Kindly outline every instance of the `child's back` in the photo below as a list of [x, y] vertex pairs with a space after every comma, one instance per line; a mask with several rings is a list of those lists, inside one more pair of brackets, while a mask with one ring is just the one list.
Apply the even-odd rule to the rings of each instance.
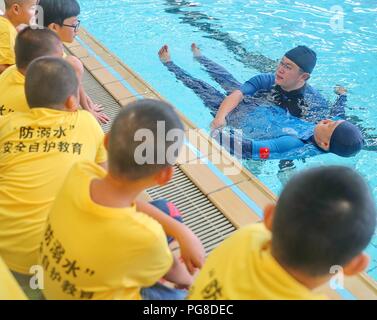
[[18, 35], [16, 39], [15, 51], [16, 55], [16, 65], [10, 67], [0, 75], [0, 117], [15, 112], [24, 112], [30, 110], [25, 94], [25, 75], [27, 68], [32, 61], [39, 57], [46, 56], [62, 57], [63, 50], [61, 41], [60, 40], [55, 33], [47, 29], [34, 29], [27, 27], [22, 30]]
[[[28, 112], [8, 115], [0, 119], [0, 205], [2, 209], [0, 213], [0, 253], [11, 270], [24, 274], [28, 274], [29, 268], [37, 263], [39, 246], [48, 212], [56, 195], [72, 165], [78, 161], [85, 160], [101, 163], [105, 163], [107, 158], [103, 143], [103, 132], [96, 120], [86, 111], [75, 111], [74, 96], [67, 97], [67, 110], [62, 110], [54, 103], [54, 99], [66, 99], [67, 83], [73, 91], [69, 94], [74, 94], [77, 83], [77, 78], [72, 68], [63, 60], [56, 58], [43, 58], [35, 61], [29, 69], [26, 78], [26, 94], [32, 109]], [[36, 107], [35, 101], [44, 101], [57, 107]], [[32, 100], [28, 98], [34, 96]]]
[[[168, 280], [182, 285], [192, 281], [191, 276], [183, 279], [185, 272], [176, 261], [169, 249], [165, 233], [157, 221], [136, 210], [137, 196], [143, 191], [156, 185], [167, 183], [173, 174], [173, 167], [183, 140], [183, 126], [178, 116], [168, 104], [153, 100], [142, 100], [125, 107], [116, 118], [106, 141], [109, 158], [109, 168], [107, 173], [95, 164], [81, 163], [74, 166], [58, 195], [50, 214], [47, 225], [40, 260], [46, 273], [50, 275], [45, 280], [44, 296], [48, 299], [139, 299], [160, 296], [166, 297], [159, 285], [153, 286], [163, 277]], [[172, 289], [168, 294], [170, 298], [183, 297]], [[166, 131], [159, 131], [163, 124]], [[148, 137], [145, 142], [140, 136]], [[58, 257], [55, 252], [61, 253]]]
[[271, 243], [271, 234], [262, 223], [254, 225], [251, 225], [243, 228], [238, 231], [213, 251], [205, 263], [204, 269], [200, 272], [191, 290], [190, 300], [262, 300], [266, 299], [273, 300], [280, 300], [284, 299], [295, 300], [300, 299], [309, 300], [324, 299], [324, 296], [313, 293], [297, 281], [278, 264], [271, 254], [270, 241]]
[[140, 288], [152, 286], [167, 273], [172, 263], [172, 255], [169, 249], [163, 229], [157, 222], [145, 214], [137, 211], [135, 206], [124, 208], [111, 208], [97, 204], [91, 199], [90, 190], [91, 181], [95, 179], [103, 179], [107, 173], [100, 167], [87, 161], [75, 165], [70, 172], [49, 216], [48, 223], [42, 247], [41, 263], [46, 273], [44, 294], [47, 299], [119, 299], [136, 300], [141, 299]]
[[24, 300], [27, 298], [26, 297], [22, 290], [19, 286], [9, 270], [3, 261], [1, 257], [0, 258], [0, 281], [1, 285], [0, 296], [0, 301], [3, 300]]
[[367, 186], [361, 177], [349, 168], [343, 167], [321, 167], [302, 172], [292, 179], [285, 187], [276, 205], [266, 206], [264, 223], [245, 227], [238, 231], [212, 252], [192, 287], [190, 299], [210, 300], [217, 299], [225, 300], [246, 299], [320, 299], [324, 297], [315, 294], [311, 291], [331, 280], [330, 270], [334, 266], [341, 266], [345, 275], [354, 275], [364, 270], [368, 264], [368, 258], [363, 252], [374, 234], [376, 223], [376, 211], [373, 198]]
[[0, 65], [8, 66], [15, 64], [15, 55], [14, 50], [17, 33], [16, 29], [8, 19], [3, 16], [0, 16]]
[[14, 50], [17, 33], [16, 27], [20, 25], [29, 25], [32, 19], [35, 15], [36, 7], [38, 0], [5, 0], [5, 12], [3, 16], [0, 16], [0, 74], [7, 68], [12, 65], [16, 64], [15, 58], [15, 54]]

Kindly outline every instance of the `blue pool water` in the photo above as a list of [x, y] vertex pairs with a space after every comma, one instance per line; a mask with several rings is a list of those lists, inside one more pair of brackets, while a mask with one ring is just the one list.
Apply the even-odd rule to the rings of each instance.
[[[366, 0], [325, 1], [309, 0], [296, 1], [290, 0], [202, 0], [198, 1], [158, 0], [80, 0], [82, 11], [81, 19], [85, 27], [106, 46], [131, 67], [179, 109], [199, 127], [208, 129], [212, 116], [197, 96], [174, 78], [159, 61], [157, 51], [165, 43], [170, 46], [173, 61], [196, 77], [204, 80], [221, 90], [208, 76], [192, 58], [190, 48], [191, 42], [196, 42], [204, 54], [227, 68], [241, 83], [265, 68], [266, 61], [279, 59], [288, 49], [300, 44], [305, 44], [317, 50], [319, 61], [310, 82], [330, 100], [334, 100], [333, 88], [335, 84], [342, 84], [349, 89], [348, 115], [360, 118], [369, 135], [377, 135], [377, 80], [376, 74], [377, 52], [377, 3]], [[283, 173], [279, 172], [278, 161], [257, 162], [247, 160], [244, 165], [277, 194], [292, 173], [300, 169], [327, 164], [341, 164], [356, 168], [367, 180], [377, 200], [377, 164], [375, 152], [363, 151], [352, 159], [343, 159], [333, 155], [323, 155], [302, 161], [295, 161], [296, 169]], [[368, 249], [373, 260], [367, 272], [377, 280], [377, 235]], [[257, 54], [268, 58], [264, 60], [256, 59]]]

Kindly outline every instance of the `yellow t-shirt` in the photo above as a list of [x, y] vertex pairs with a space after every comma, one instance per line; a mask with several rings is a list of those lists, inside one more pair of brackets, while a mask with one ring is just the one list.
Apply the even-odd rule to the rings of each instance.
[[3, 261], [1, 257], [0, 258], [0, 301], [3, 300], [27, 300], [27, 299], [24, 293]]
[[140, 299], [140, 288], [152, 286], [168, 272], [173, 262], [164, 231], [159, 223], [144, 213], [137, 212], [135, 206], [126, 208], [115, 208], [105, 207], [95, 203], [90, 197], [90, 185], [92, 180], [103, 178], [106, 174], [102, 168], [92, 163], [86, 162], [81, 162], [74, 165], [57, 197], [48, 219], [41, 251], [40, 262], [44, 269], [44, 294], [47, 299], [61, 300], [68, 299], [94, 299], [99, 300], [120, 299], [129, 300]]
[[2, 16], [0, 16], [0, 65], [15, 65], [15, 43], [17, 35], [17, 30], [9, 20]]
[[48, 212], [68, 172], [74, 163], [85, 160], [101, 163], [106, 161], [107, 155], [103, 143], [104, 134], [101, 128], [93, 116], [85, 111], [70, 112], [41, 108], [33, 108], [28, 112], [11, 114], [0, 118], [0, 224], [0, 254], [11, 270], [28, 275], [30, 267], [38, 263], [38, 252]]
[[0, 117], [15, 112], [24, 112], [30, 110], [26, 99], [25, 92], [25, 76], [18, 71], [16, 64], [6, 69], [0, 76]]
[[270, 247], [271, 233], [265, 228], [263, 224], [255, 224], [243, 228], [236, 232], [211, 253], [203, 268], [196, 279], [189, 295], [189, 299], [194, 300], [295, 300], [302, 299], [306, 300], [321, 299], [325, 299], [326, 296], [316, 295], [297, 281], [285, 271], [271, 255]]

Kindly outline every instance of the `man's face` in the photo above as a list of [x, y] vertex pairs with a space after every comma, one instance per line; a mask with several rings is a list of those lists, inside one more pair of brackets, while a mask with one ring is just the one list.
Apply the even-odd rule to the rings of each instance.
[[39, 3], [39, 0], [29, 0], [24, 3], [20, 5], [19, 11], [19, 15], [18, 17], [20, 24], [25, 24], [29, 25], [30, 24], [33, 17], [35, 16], [38, 3]]
[[319, 147], [326, 151], [328, 151], [330, 147], [330, 141], [333, 133], [338, 126], [343, 122], [345, 121], [341, 120], [337, 121], [329, 120], [321, 120], [315, 128], [314, 133], [314, 138], [316, 142]]
[[308, 79], [308, 74], [300, 70], [299, 66], [289, 59], [285, 57], [283, 57], [280, 62], [277, 68], [275, 76], [275, 83], [280, 86], [287, 91], [294, 90], [291, 88], [296, 88], [304, 81]]

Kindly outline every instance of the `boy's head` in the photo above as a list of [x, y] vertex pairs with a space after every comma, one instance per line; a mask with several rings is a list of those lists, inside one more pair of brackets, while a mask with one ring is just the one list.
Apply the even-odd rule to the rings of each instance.
[[75, 0], [39, 0], [39, 6], [43, 8], [43, 22], [44, 26], [49, 28], [58, 34], [62, 42], [72, 43], [78, 31], [80, 24], [78, 17], [80, 13], [80, 7], [79, 3]]
[[173, 168], [184, 139], [183, 125], [175, 111], [168, 103], [156, 100], [144, 99], [130, 104], [120, 112], [113, 124], [107, 143], [109, 158], [109, 171], [112, 176], [130, 181], [153, 180], [153, 184], [164, 184], [169, 181], [173, 172]]
[[373, 198], [365, 182], [356, 172], [348, 167], [332, 166], [307, 170], [291, 179], [283, 191], [277, 203], [274, 214], [270, 216], [266, 215], [266, 225], [272, 230], [272, 254], [282, 266], [312, 278], [328, 277], [332, 266], [342, 266], [346, 275], [351, 275], [361, 272], [367, 267], [368, 259], [366, 255], [362, 253], [369, 243], [374, 233], [376, 225], [376, 210]]
[[38, 3], [38, 0], [4, 0], [5, 6], [6, 14], [14, 25], [17, 26], [21, 24], [25, 24], [29, 25], [36, 12], [36, 7]]
[[43, 29], [34, 29], [27, 27], [21, 31], [18, 35], [16, 39], [15, 51], [16, 57], [16, 64], [18, 69], [25, 72], [30, 63], [34, 60], [40, 57], [44, 56], [63, 57], [63, 47], [62, 43], [57, 35], [53, 32], [47, 28]]
[[29, 66], [26, 73], [25, 84], [25, 94], [30, 108], [47, 108], [60, 110], [75, 111], [77, 107], [78, 93], [78, 79], [74, 70], [71, 65], [62, 58], [50, 57], [42, 57], [33, 61]]
[[347, 121], [340, 120], [338, 121], [328, 120], [324, 120], [319, 122], [314, 131], [314, 138], [317, 146], [324, 150], [338, 155], [344, 157], [350, 157], [355, 155], [361, 150], [364, 145], [364, 140], [361, 132], [359, 128], [351, 123]]

